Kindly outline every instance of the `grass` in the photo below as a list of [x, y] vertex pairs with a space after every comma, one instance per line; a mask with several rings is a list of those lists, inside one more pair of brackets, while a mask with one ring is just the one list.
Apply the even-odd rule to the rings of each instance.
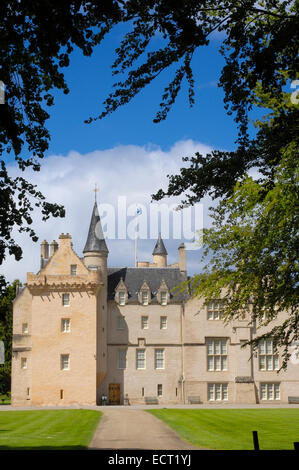
[[102, 412], [91, 410], [31, 410], [29, 411], [0, 411], [0, 450], [31, 449], [45, 449], [62, 450], [87, 449], [98, 423], [101, 418]]
[[253, 442], [252, 431], [258, 431], [259, 445], [261, 450], [294, 450], [294, 442], [299, 442], [299, 408], [297, 409], [244, 409], [216, 410], [204, 409], [200, 410], [170, 409], [163, 409], [149, 410], [147, 411], [163, 421], [172, 428], [184, 439], [190, 443], [201, 448], [220, 450], [253, 450]]

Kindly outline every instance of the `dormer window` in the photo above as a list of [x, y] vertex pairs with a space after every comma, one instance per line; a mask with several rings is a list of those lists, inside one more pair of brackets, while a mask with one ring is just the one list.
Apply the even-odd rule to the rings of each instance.
[[167, 285], [164, 280], [163, 278], [162, 280], [160, 286], [157, 292], [157, 298], [158, 302], [162, 305], [167, 305], [167, 304], [169, 301], [169, 297], [170, 297], [169, 293], [169, 289]]
[[123, 291], [121, 291], [118, 293], [118, 297], [119, 305], [125, 305], [126, 297], [126, 293]]
[[141, 295], [142, 305], [148, 305], [149, 301], [149, 295], [148, 291], [142, 291]]
[[167, 291], [161, 291], [160, 296], [161, 294], [161, 305], [167, 305]]
[[115, 290], [114, 299], [117, 304], [121, 306], [127, 305], [126, 304], [128, 300], [128, 291], [126, 286], [122, 278], [121, 278]]
[[139, 303], [145, 306], [150, 304], [151, 300], [151, 291], [150, 287], [146, 281], [144, 280], [142, 284], [138, 293], [138, 299]]

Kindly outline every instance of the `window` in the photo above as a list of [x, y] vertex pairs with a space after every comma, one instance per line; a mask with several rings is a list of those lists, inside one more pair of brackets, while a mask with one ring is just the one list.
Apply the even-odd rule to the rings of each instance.
[[278, 383], [261, 383], [261, 390], [260, 394], [261, 396], [261, 400], [280, 400], [280, 384]]
[[122, 349], [119, 349], [118, 352], [118, 369], [126, 369], [126, 350]]
[[70, 332], [70, 319], [68, 318], [63, 318], [61, 321], [61, 331], [64, 332]]
[[145, 369], [145, 349], [137, 349], [136, 352], [136, 368], [139, 369]]
[[71, 273], [71, 275], [76, 275], [77, 273], [77, 265], [71, 265], [70, 269]]
[[30, 399], [30, 389], [31, 388], [27, 387], [27, 399]]
[[211, 401], [215, 401], [228, 400], [228, 384], [222, 383], [212, 383], [208, 384], [208, 400]]
[[167, 293], [166, 291], [162, 291], [160, 295], [161, 295], [161, 305], [167, 305]]
[[28, 332], [28, 323], [23, 323], [22, 326], [22, 332], [23, 334], [27, 334]]
[[70, 304], [70, 295], [68, 294], [62, 294], [62, 305], [65, 306], [69, 306]]
[[167, 317], [165, 316], [161, 316], [160, 319], [160, 329], [166, 329], [167, 327]]
[[222, 319], [223, 315], [223, 302], [221, 301], [212, 301], [214, 302], [209, 302], [207, 306], [207, 316], [208, 320], [217, 320]]
[[143, 306], [144, 305], [148, 305], [149, 301], [149, 295], [148, 291], [142, 291], [141, 296]]
[[60, 399], [63, 399], [64, 397], [64, 391], [62, 388], [60, 391]]
[[148, 316], [142, 316], [141, 319], [141, 328], [144, 329], [148, 329]]
[[61, 355], [61, 369], [64, 370], [68, 370], [69, 368], [69, 362], [70, 364], [69, 358], [69, 354], [65, 354]]
[[118, 293], [118, 297], [119, 305], [125, 305], [125, 292], [121, 291]]
[[125, 317], [121, 315], [120, 314], [117, 318], [117, 329], [120, 330], [124, 330], [125, 328], [126, 323], [125, 322]]
[[158, 397], [162, 396], [162, 384], [158, 384], [157, 387], [157, 395]]
[[98, 266], [90, 265], [88, 267], [89, 272], [90, 271], [97, 271], [98, 270]]
[[208, 371], [216, 371], [227, 370], [227, 339], [207, 339], [207, 347]]
[[278, 354], [277, 349], [272, 339], [265, 339], [265, 340], [261, 340], [259, 343], [258, 349], [259, 357], [259, 370], [278, 370], [279, 368]]
[[155, 352], [155, 369], [164, 369], [164, 349], [156, 349]]
[[26, 357], [22, 357], [21, 360], [21, 368], [23, 369], [27, 369], [27, 359]]

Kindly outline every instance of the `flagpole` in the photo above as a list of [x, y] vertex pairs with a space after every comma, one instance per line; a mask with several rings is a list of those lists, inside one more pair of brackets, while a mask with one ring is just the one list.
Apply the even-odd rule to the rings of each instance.
[[137, 213], [137, 204], [136, 207], [136, 217], [135, 234], [135, 267], [137, 267], [137, 224], [138, 226], [137, 221], [138, 220]]

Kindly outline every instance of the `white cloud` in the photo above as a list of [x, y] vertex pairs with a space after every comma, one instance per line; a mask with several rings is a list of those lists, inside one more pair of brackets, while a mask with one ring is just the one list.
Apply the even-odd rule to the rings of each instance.
[[[94, 199], [94, 184], [99, 186], [98, 203], [111, 204], [116, 208], [119, 196], [126, 197], [127, 207], [135, 203], [142, 204], [148, 210], [152, 194], [161, 188], [166, 189], [168, 183], [167, 174], [176, 174], [183, 165], [182, 156], [191, 156], [198, 152], [205, 154], [212, 149], [201, 143], [190, 140], [176, 142], [167, 152], [154, 145], [143, 147], [133, 145], [119, 146], [106, 150], [99, 150], [83, 155], [71, 150], [67, 156], [55, 155], [47, 157], [42, 163], [40, 172], [26, 171], [23, 175], [27, 180], [37, 185], [39, 190], [45, 195], [48, 201], [64, 204], [67, 216], [63, 219], [51, 219], [42, 223], [40, 214], [35, 211], [33, 227], [39, 237], [38, 243], [33, 243], [27, 234], [14, 233], [15, 238], [23, 250], [23, 259], [18, 262], [8, 255], [0, 269], [9, 281], [19, 278], [24, 283], [27, 272], [35, 272], [39, 271], [40, 253], [40, 244], [45, 238], [49, 243], [54, 239], [58, 241], [59, 234], [69, 232], [72, 236], [74, 249], [81, 257], [87, 235]], [[108, 265], [113, 266], [134, 266], [134, 241], [130, 239], [107, 240], [109, 251]], [[151, 260], [155, 239], [144, 239], [138, 241], [139, 260]], [[177, 262], [177, 247], [185, 239], [172, 239], [164, 240], [169, 254], [168, 263]], [[188, 252], [189, 265], [192, 272], [196, 272], [200, 251]], [[181, 198], [164, 199], [161, 203], [168, 204], [179, 203]], [[18, 175], [18, 169], [12, 165], [9, 170], [11, 175]], [[204, 205], [205, 217], [210, 202]]]

